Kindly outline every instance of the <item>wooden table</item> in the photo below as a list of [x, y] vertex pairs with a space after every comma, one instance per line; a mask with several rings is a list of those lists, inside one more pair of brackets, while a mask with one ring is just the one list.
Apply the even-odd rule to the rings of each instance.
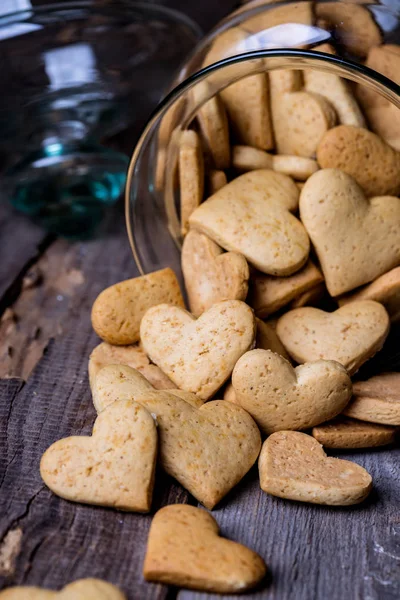
[[[54, 441], [70, 434], [90, 434], [95, 417], [87, 376], [87, 358], [98, 341], [90, 326], [91, 304], [102, 289], [120, 280], [138, 274], [127, 239], [121, 204], [116, 207], [103, 238], [87, 242], [72, 243], [50, 236], [2, 203], [0, 209], [0, 416], [0, 589], [14, 584], [32, 584], [56, 589], [78, 578], [91, 576], [105, 579], [121, 586], [131, 600], [206, 600], [217, 596], [177, 590], [144, 582], [141, 572], [147, 534], [152, 517], [75, 504], [59, 499], [44, 486], [39, 474], [39, 462], [43, 451]], [[270, 575], [260, 590], [248, 596], [253, 599], [298, 600], [398, 600], [400, 596], [400, 483], [399, 450], [391, 448], [343, 455], [368, 469], [374, 479], [374, 490], [369, 500], [361, 506], [335, 509], [282, 501], [260, 492], [256, 467], [244, 479], [213, 512], [225, 536], [246, 544], [260, 553], [269, 565]], [[158, 472], [152, 514], [163, 505], [176, 502], [196, 504], [195, 500], [170, 478]], [[209, 25], [231, 9], [235, 2], [210, 2], [179, 3], [195, 16], [203, 14], [203, 25]], [[399, 360], [393, 354], [397, 333], [392, 336], [391, 365], [385, 357], [375, 361], [375, 369], [399, 367]]]

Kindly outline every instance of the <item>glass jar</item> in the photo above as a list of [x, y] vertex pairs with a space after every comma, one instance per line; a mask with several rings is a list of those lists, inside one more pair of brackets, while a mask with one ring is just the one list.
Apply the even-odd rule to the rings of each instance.
[[111, 148], [110, 138], [130, 127], [123, 149], [130, 153], [134, 143], [150, 112], [157, 104], [183, 59], [190, 52], [201, 37], [201, 31], [190, 19], [176, 11], [150, 3], [127, 0], [100, 2], [93, 0], [72, 0], [35, 7], [27, 0], [18, 4], [22, 10], [9, 14], [10, 3], [0, 3], [0, 50], [3, 86], [0, 101], [0, 147], [3, 195], [18, 209], [50, 231], [69, 237], [87, 236], [94, 232], [110, 205], [116, 202], [125, 186], [128, 156]]
[[[271, 96], [281, 86], [280, 92], [302, 91], [323, 97], [333, 108], [335, 118], [330, 125], [346, 124], [367, 127], [378, 133], [395, 148], [400, 148], [400, 88], [394, 80], [391, 65], [377, 59], [375, 49], [385, 43], [394, 54], [400, 51], [400, 17], [395, 3], [366, 5], [358, 2], [282, 2], [276, 3], [254, 0], [227, 17], [202, 41], [177, 74], [169, 93], [149, 122], [136, 147], [129, 168], [126, 192], [126, 216], [129, 239], [138, 268], [144, 274], [170, 265], [180, 275], [180, 252], [182, 241], [178, 169], [179, 142], [183, 131], [193, 127], [201, 133], [206, 174], [204, 200], [211, 194], [210, 178], [215, 171], [223, 171], [229, 182], [241, 173], [232, 162], [231, 144], [252, 146], [273, 156], [275, 152], [282, 154], [275, 123], [264, 131], [265, 119], [271, 119], [271, 111], [264, 111], [275, 100]], [[229, 124], [230, 145], [222, 158], [213, 147], [220, 133], [228, 127], [226, 118]], [[207, 131], [204, 113], [206, 105], [208, 113], [222, 111], [223, 116], [214, 132]], [[350, 117], [336, 97], [335, 86], [339, 80], [352, 107]], [[374, 119], [376, 106], [384, 109], [386, 115], [385, 122]], [[252, 102], [264, 109], [254, 114]], [[304, 155], [313, 157], [313, 149], [307, 148]], [[299, 147], [293, 154], [303, 154]]]

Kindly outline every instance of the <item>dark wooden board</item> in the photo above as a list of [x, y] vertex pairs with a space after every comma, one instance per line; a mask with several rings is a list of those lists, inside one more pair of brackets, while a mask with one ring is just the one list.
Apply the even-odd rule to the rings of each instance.
[[0, 265], [0, 317], [7, 306], [11, 304], [18, 294], [23, 276], [27, 270], [35, 261], [51, 239], [41, 228], [35, 225], [27, 218], [13, 210], [4, 198], [0, 198], [0, 254], [1, 258]]
[[[34, 584], [57, 589], [76, 578], [95, 576], [114, 582], [127, 592], [129, 599], [166, 598], [168, 591], [166, 587], [145, 584], [140, 573], [151, 517], [69, 503], [56, 497], [44, 486], [39, 473], [40, 456], [54, 440], [73, 434], [90, 434], [95, 417], [87, 377], [87, 362], [91, 349], [99, 342], [90, 325], [90, 310], [93, 300], [103, 288], [121, 279], [138, 274], [125, 234], [122, 215], [118, 211], [110, 217], [111, 229], [102, 239], [72, 244], [56, 241], [45, 254], [54, 254], [60, 266], [59, 276], [73, 269], [81, 274], [81, 282], [65, 300], [59, 332], [54, 331], [55, 338], [46, 344], [44, 354], [25, 385], [18, 379], [1, 380], [0, 418], [0, 540], [9, 540], [8, 533], [22, 530], [22, 537], [14, 565], [0, 575], [0, 587], [17, 584]], [[154, 497], [154, 511], [166, 503], [187, 501], [187, 494], [164, 475], [159, 474]], [[55, 308], [48, 289], [46, 299], [39, 290], [34, 289], [25, 291], [31, 293], [30, 300], [42, 306], [44, 319]], [[41, 260], [51, 260], [44, 254]]]
[[[270, 569], [270, 577], [260, 591], [248, 596], [253, 600], [393, 600], [400, 598], [400, 452], [399, 448], [346, 454], [335, 454], [340, 458], [349, 459], [365, 467], [373, 476], [374, 488], [369, 499], [361, 505], [347, 508], [331, 508], [291, 502], [269, 496], [260, 490], [257, 469], [253, 470], [230, 496], [224, 505], [212, 513], [220, 525], [223, 534], [256, 550], [262, 555]], [[180, 591], [177, 600], [216, 600], [222, 596], [184, 591]]]

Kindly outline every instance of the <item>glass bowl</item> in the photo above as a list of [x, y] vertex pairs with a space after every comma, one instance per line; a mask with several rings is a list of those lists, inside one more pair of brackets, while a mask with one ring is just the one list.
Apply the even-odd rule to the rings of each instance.
[[130, 154], [137, 135], [169, 84], [179, 65], [200, 38], [201, 33], [196, 25], [179, 12], [150, 3], [119, 0], [108, 3], [91, 0], [62, 2], [40, 7], [31, 7], [31, 1], [19, 3], [25, 10], [3, 15], [0, 7], [0, 49], [3, 85], [0, 100], [0, 149], [3, 169], [2, 190], [15, 207], [33, 218], [50, 231], [73, 237], [91, 234], [102, 219], [105, 209], [119, 197], [125, 185], [128, 157], [104, 144], [104, 140], [133, 124], [137, 127], [125, 149]]
[[[244, 6], [221, 22], [199, 45], [176, 75], [169, 94], [160, 105], [143, 132], [131, 159], [126, 190], [126, 219], [129, 238], [136, 263], [141, 273], [147, 273], [170, 265], [181, 277], [180, 254], [182, 242], [177, 169], [180, 136], [186, 129], [195, 128], [202, 137], [206, 175], [205, 182], [215, 169], [223, 171], [228, 181], [239, 175], [230, 158], [223, 164], [209, 147], [201, 112], [211, 99], [224, 107], [228, 117], [231, 143], [249, 145], [274, 154], [275, 147], [250, 120], [237, 124], [237, 112], [243, 116], [251, 107], [253, 89], [252, 83], [262, 81], [263, 90], [268, 92], [268, 82], [275, 72], [297, 73], [299, 78], [311, 81], [310, 73], [321, 73], [338, 76], [354, 99], [357, 109], [362, 108], [370, 128], [374, 129], [365, 99], [392, 111], [393, 125], [400, 120], [400, 88], [396, 82], [374, 69], [373, 50], [377, 44], [400, 43], [399, 15], [392, 7], [379, 4], [363, 5], [344, 2], [283, 2], [272, 4], [256, 0]], [[313, 88], [330, 102], [335, 100], [323, 89]], [[234, 88], [237, 104], [231, 102], [229, 92]], [[396, 147], [400, 138], [386, 139]], [[204, 200], [212, 191], [205, 185]], [[337, 114], [337, 124], [343, 123], [342, 115]], [[391, 135], [391, 124], [388, 131], [377, 133]]]

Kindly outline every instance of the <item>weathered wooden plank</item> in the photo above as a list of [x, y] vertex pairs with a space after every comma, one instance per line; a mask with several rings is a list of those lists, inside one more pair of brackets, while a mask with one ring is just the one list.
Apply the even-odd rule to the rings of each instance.
[[90, 313], [91, 305], [98, 293], [105, 287], [126, 277], [138, 275], [126, 234], [124, 220], [119, 206], [109, 212], [108, 220], [109, 226], [103, 237], [87, 242], [68, 242], [64, 240], [58, 240], [51, 245], [26, 276], [30, 284], [22, 287], [20, 295], [4, 316], [0, 324], [0, 339], [5, 340], [0, 349], [0, 377], [10, 376], [27, 378], [41, 356], [43, 351], [51, 337], [61, 336], [72, 328], [71, 316], [80, 312], [85, 315], [76, 334], [87, 336], [91, 330], [90, 321]]
[[[223, 506], [211, 512], [219, 523], [223, 534], [256, 550], [264, 557], [270, 569], [271, 579], [263, 588], [247, 597], [252, 600], [270, 599], [279, 600], [341, 600], [345, 599], [392, 600], [400, 597], [400, 519], [398, 505], [400, 490], [400, 451], [398, 448], [337, 455], [361, 464], [371, 473], [374, 483], [374, 490], [369, 500], [359, 506], [344, 508], [333, 508], [308, 505], [274, 498], [260, 491], [256, 468], [227, 499]], [[219, 595], [181, 591], [178, 595], [178, 600], [218, 600]]]
[[22, 215], [13, 210], [3, 198], [0, 204], [0, 254], [1, 258], [0, 265], [0, 315], [18, 294], [22, 278], [25, 271], [38, 257], [51, 239], [45, 232]]
[[[26, 385], [17, 393], [21, 385], [20, 380], [3, 380], [0, 386], [2, 403], [0, 449], [2, 458], [0, 476], [0, 540], [9, 539], [10, 532], [22, 532], [14, 567], [2, 571], [0, 562], [0, 589], [15, 584], [27, 584], [58, 588], [77, 578], [95, 576], [114, 582], [127, 592], [129, 598], [158, 599], [165, 598], [168, 591], [166, 587], [145, 584], [141, 575], [142, 563], [151, 516], [125, 513], [113, 510], [70, 503], [55, 496], [44, 486], [39, 473], [39, 464], [42, 453], [54, 440], [73, 434], [90, 434], [95, 417], [87, 377], [87, 355], [94, 336], [78, 335], [79, 327], [72, 327], [63, 337], [52, 342]], [[187, 494], [163, 474], [158, 474], [153, 506], [154, 511], [167, 502], [186, 502]], [[77, 326], [87, 319], [86, 314], [76, 315]]]

